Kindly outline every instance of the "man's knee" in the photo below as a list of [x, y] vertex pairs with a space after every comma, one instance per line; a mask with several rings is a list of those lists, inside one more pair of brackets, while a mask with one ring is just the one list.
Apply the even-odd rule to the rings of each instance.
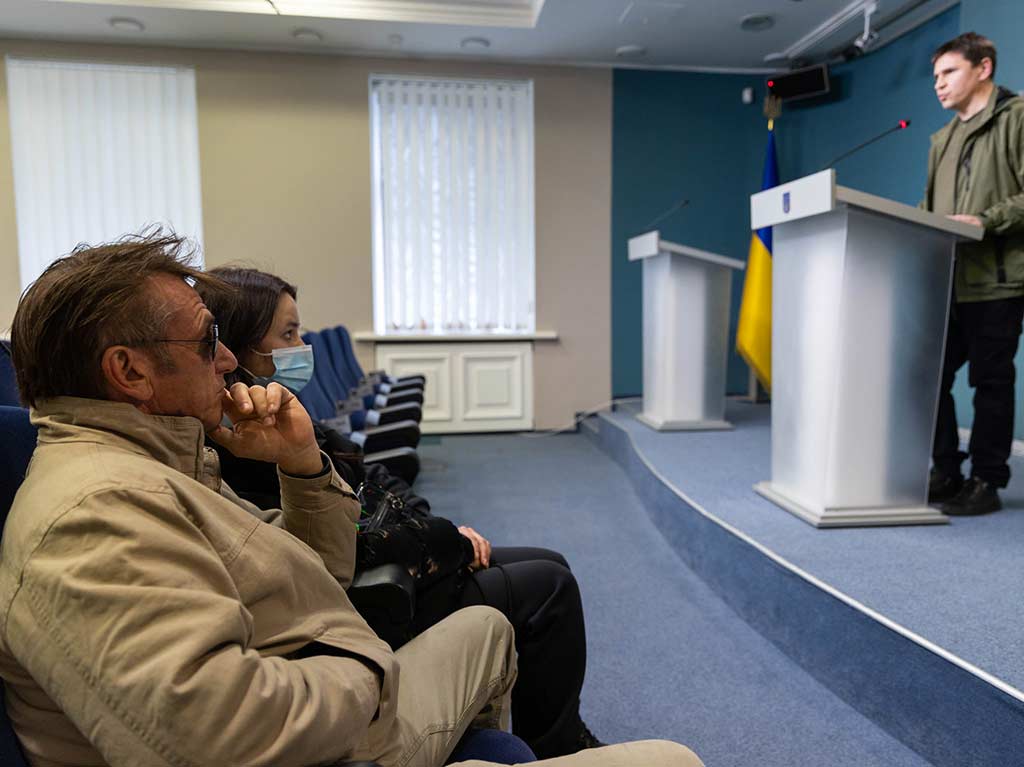
[[447, 620], [456, 622], [461, 630], [465, 631], [485, 642], [503, 644], [513, 639], [513, 627], [502, 612], [492, 607], [484, 605], [477, 605], [460, 609], [453, 613]]
[[496, 609], [485, 605], [476, 605], [457, 610], [437, 626], [445, 626], [459, 634], [467, 652], [481, 658], [499, 660], [507, 667], [504, 673], [514, 678], [516, 671], [515, 639], [513, 627], [503, 613]]
[[601, 767], [605, 764], [626, 767], [646, 767], [651, 764], [660, 767], [703, 767], [703, 763], [692, 750], [678, 743], [666, 740], [646, 740], [619, 744], [583, 752], [579, 755], [592, 755], [596, 757], [593, 761], [594, 767]]

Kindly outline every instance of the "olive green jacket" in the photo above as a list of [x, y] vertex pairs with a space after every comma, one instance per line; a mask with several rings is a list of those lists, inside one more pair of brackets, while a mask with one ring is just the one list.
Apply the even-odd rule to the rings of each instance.
[[[954, 283], [956, 300], [960, 302], [977, 302], [1024, 296], [1024, 99], [1000, 86], [994, 90], [986, 107], [973, 123], [963, 145], [957, 168], [957, 213], [980, 216], [986, 234], [982, 241], [962, 243], [958, 248]], [[926, 192], [922, 207], [929, 210], [933, 208], [935, 171], [950, 141], [953, 126], [959, 118], [954, 116], [953, 120], [931, 137]]]
[[282, 511], [267, 513], [263, 522], [221, 482], [216, 454], [203, 446], [203, 429], [196, 418], [145, 415], [130, 405], [66, 397], [42, 402], [31, 414], [39, 429], [38, 445], [3, 532], [0, 562], [0, 667], [9, 715], [33, 766], [108, 765], [112, 767], [185, 767], [202, 764], [289, 767], [326, 764], [342, 759], [373, 759], [389, 767], [413, 735], [396, 715], [399, 668], [395, 657], [353, 609], [342, 585], [350, 581], [354, 567], [355, 523], [361, 508], [350, 487], [333, 471], [312, 479], [281, 475]]

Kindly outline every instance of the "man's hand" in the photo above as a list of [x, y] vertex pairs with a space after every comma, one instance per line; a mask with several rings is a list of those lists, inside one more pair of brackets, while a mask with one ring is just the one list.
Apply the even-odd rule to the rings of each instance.
[[963, 214], [946, 215], [946, 218], [959, 222], [973, 225], [983, 227], [983, 222], [978, 216]]
[[474, 550], [474, 561], [470, 564], [470, 569], [474, 570], [483, 569], [489, 567], [491, 551], [491, 546], [490, 542], [470, 527], [462, 526], [457, 528], [461, 534], [472, 542]]
[[232, 430], [220, 425], [208, 435], [212, 439], [239, 457], [276, 463], [285, 473], [293, 475], [314, 475], [320, 473], [323, 467], [320, 451], [316, 441], [311, 419], [297, 398], [283, 386], [272, 381], [267, 387], [257, 386], [248, 387], [240, 382], [223, 391], [224, 413], [234, 426]]

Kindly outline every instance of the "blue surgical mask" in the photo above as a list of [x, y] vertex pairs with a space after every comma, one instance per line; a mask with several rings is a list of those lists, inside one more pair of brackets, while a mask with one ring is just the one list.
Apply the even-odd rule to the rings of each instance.
[[314, 368], [313, 346], [307, 345], [302, 346], [278, 348], [269, 353], [254, 351], [261, 356], [271, 356], [275, 367], [275, 373], [270, 376], [253, 376], [255, 384], [265, 386], [271, 382], [276, 382], [286, 387], [296, 395], [308, 384], [312, 377]]

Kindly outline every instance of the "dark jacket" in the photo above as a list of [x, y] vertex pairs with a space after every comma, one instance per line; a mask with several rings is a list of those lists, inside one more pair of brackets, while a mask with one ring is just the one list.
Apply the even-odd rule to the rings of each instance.
[[[956, 300], [962, 302], [985, 301], [1024, 296], [1024, 100], [1005, 88], [998, 87], [994, 91], [986, 107], [971, 124], [957, 166], [957, 213], [980, 216], [986, 234], [982, 241], [963, 243], [958, 247], [954, 284]], [[953, 127], [960, 118], [955, 117], [931, 137], [925, 198], [921, 207], [933, 210], [935, 172], [949, 144]]]

